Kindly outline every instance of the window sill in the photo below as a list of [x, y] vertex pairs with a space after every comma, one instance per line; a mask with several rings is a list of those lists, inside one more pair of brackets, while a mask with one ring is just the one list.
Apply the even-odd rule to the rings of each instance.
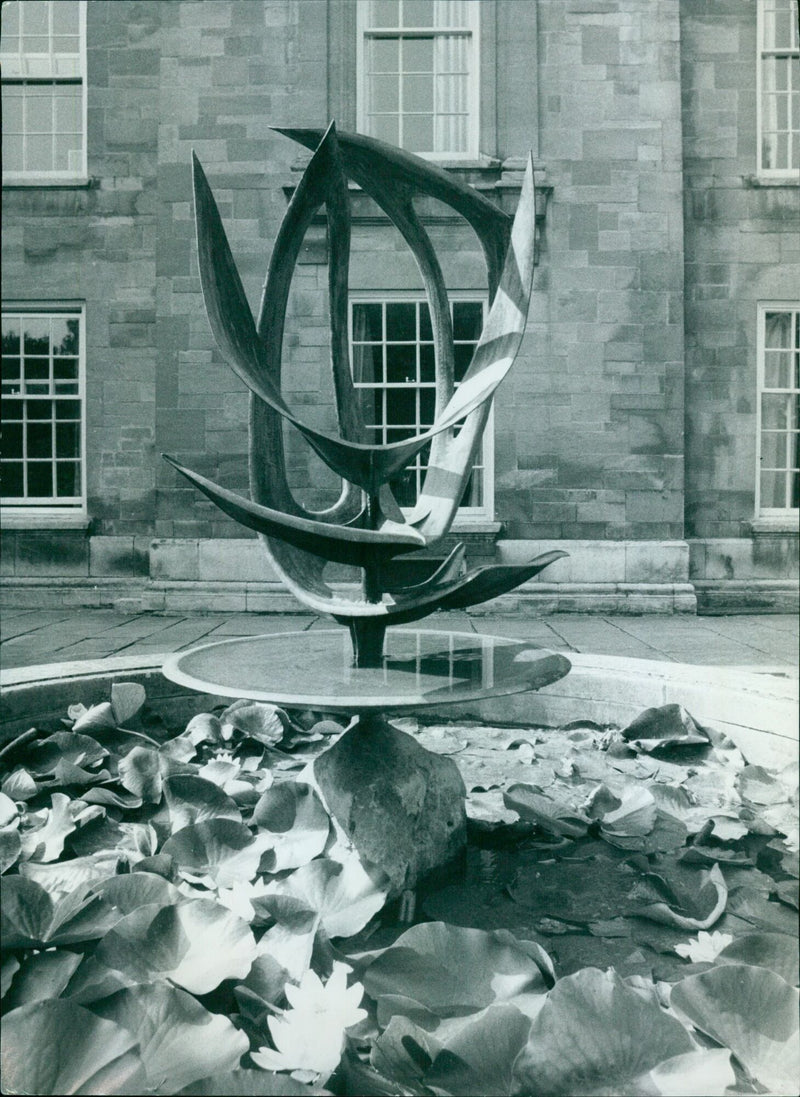
[[22, 508], [0, 509], [0, 526], [6, 530], [88, 529], [90, 518], [84, 511], [60, 512], [52, 512], [36, 511], [29, 513], [23, 512]]
[[798, 512], [782, 516], [770, 516], [753, 519], [749, 524], [751, 532], [754, 536], [784, 533], [796, 533], [800, 532]]
[[751, 188], [763, 188], [786, 187], [795, 189], [800, 187], [800, 175], [786, 176], [770, 176], [764, 175], [753, 174], [742, 176], [742, 180], [745, 186]]
[[53, 188], [70, 189], [91, 189], [97, 186], [97, 181], [94, 177], [82, 176], [67, 178], [54, 178], [46, 176], [12, 176], [5, 174], [2, 180], [3, 189]]

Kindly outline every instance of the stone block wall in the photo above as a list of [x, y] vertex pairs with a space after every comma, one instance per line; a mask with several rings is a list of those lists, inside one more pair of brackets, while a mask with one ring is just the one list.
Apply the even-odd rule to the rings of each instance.
[[538, 5], [539, 154], [553, 188], [544, 228], [541, 258], [523, 352], [497, 401], [497, 507], [508, 538], [669, 540], [683, 536], [683, 302], [679, 34], [677, 5], [671, 2], [615, 0], [548, 0]]
[[[516, 364], [497, 395], [495, 417], [496, 526], [470, 543], [472, 558], [489, 559], [498, 534], [504, 546], [570, 542], [588, 553], [584, 567], [562, 565], [552, 587], [585, 587], [596, 565], [609, 609], [623, 586], [669, 586], [675, 608], [690, 609], [687, 534], [692, 539], [692, 575], [700, 584], [723, 582], [710, 567], [711, 541], [750, 536], [755, 468], [755, 303], [800, 282], [800, 253], [788, 219], [800, 189], [755, 187], [755, 3], [736, 0], [482, 0], [481, 161], [451, 169], [513, 213], [524, 155], [531, 149], [547, 201], [527, 333]], [[200, 293], [192, 211], [191, 150], [201, 159], [222, 213], [251, 308], [256, 313], [271, 249], [305, 153], [269, 126], [324, 126], [332, 115], [350, 129], [355, 125], [354, 6], [347, 0], [93, 0], [88, 6], [89, 187], [4, 189], [3, 292], [7, 303], [84, 300], [87, 320], [88, 530], [7, 530], [3, 538], [5, 576], [54, 595], [58, 576], [85, 587], [87, 599], [132, 599], [145, 576], [155, 609], [167, 585], [204, 584], [251, 583], [249, 609], [271, 598], [256, 543], [160, 460], [163, 451], [233, 490], [246, 491], [248, 394], [215, 348]], [[284, 342], [284, 393], [310, 423], [335, 426], [330, 380], [325, 229], [313, 224], [294, 276]], [[420, 290], [419, 273], [398, 235], [359, 192], [353, 191], [352, 290]], [[426, 213], [451, 291], [483, 289], [483, 261], [473, 234], [434, 207]], [[312, 508], [332, 502], [339, 485], [296, 432], [286, 429], [287, 465], [299, 498]], [[762, 579], [774, 584], [780, 565], [765, 563]]]
[[682, 0], [681, 13], [685, 196], [687, 449], [686, 536], [711, 539], [749, 536], [755, 515], [757, 380], [757, 302], [798, 299], [800, 282], [800, 184], [764, 182], [757, 179], [756, 114], [756, 5], [748, 0]]

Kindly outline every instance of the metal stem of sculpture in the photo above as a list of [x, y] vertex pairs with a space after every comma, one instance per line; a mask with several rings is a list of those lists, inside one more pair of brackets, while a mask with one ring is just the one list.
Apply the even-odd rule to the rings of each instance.
[[[535, 198], [532, 161], [528, 162], [516, 215], [513, 219], [471, 189], [422, 159], [368, 137], [337, 133], [332, 122], [327, 130], [280, 130], [315, 151], [278, 230], [257, 322], [250, 311], [215, 200], [198, 159], [194, 158], [195, 209], [201, 283], [212, 332], [226, 361], [251, 390], [249, 501], [166, 457], [175, 468], [237, 522], [258, 532], [279, 575], [302, 603], [349, 626], [356, 667], [369, 667], [381, 664], [386, 627], [418, 620], [438, 609], [461, 609], [512, 590], [566, 553], [551, 551], [521, 566], [495, 565], [464, 571], [464, 548], [459, 544], [433, 574], [413, 587], [392, 584], [387, 565], [394, 557], [434, 546], [450, 528], [467, 485], [495, 391], [512, 365], [524, 333], [534, 271]], [[390, 444], [369, 442], [351, 373], [347, 323], [350, 216], [346, 177], [352, 178], [382, 209], [403, 235], [417, 262], [428, 297], [433, 328], [436, 372], [436, 403], [434, 424], [414, 437]], [[280, 389], [284, 325], [292, 276], [306, 229], [324, 203], [328, 223], [331, 357], [339, 434], [331, 434], [304, 424], [283, 400]], [[413, 206], [415, 193], [443, 201], [463, 216], [476, 232], [485, 255], [491, 307], [465, 378], [455, 387], [452, 323], [444, 278], [429, 237]], [[293, 497], [286, 475], [283, 422], [291, 423], [342, 481], [341, 495], [333, 507], [319, 512], [306, 511]], [[430, 442], [430, 456], [419, 499], [408, 518], [401, 512], [389, 482]], [[324, 582], [327, 562], [354, 564], [364, 571], [361, 598], [342, 594]]]

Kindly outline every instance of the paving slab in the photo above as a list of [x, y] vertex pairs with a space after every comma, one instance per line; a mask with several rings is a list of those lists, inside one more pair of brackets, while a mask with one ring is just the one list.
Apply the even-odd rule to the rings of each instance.
[[[794, 615], [763, 615], [724, 617], [682, 617], [557, 614], [531, 618], [470, 615], [461, 611], [433, 615], [420, 624], [425, 628], [452, 630], [521, 639], [559, 651], [706, 665], [775, 668], [794, 676], [798, 673], [798, 618]], [[118, 613], [112, 610], [59, 610], [9, 611], [3, 614], [0, 665], [6, 669], [70, 660], [169, 653], [194, 644], [241, 636], [337, 627], [330, 620], [305, 614], [289, 615], [231, 613]]]

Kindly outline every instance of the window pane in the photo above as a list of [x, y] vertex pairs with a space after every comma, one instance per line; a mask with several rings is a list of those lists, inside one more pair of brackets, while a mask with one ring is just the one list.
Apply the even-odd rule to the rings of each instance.
[[408, 38], [403, 40], [403, 72], [433, 72], [433, 38]]
[[370, 83], [371, 87], [370, 98], [371, 110], [375, 112], [392, 112], [396, 113], [399, 109], [399, 81], [397, 75], [380, 75], [371, 77]]
[[404, 388], [402, 389], [392, 389], [387, 392], [387, 423], [392, 426], [402, 426], [416, 429], [418, 421], [417, 414], [416, 389], [412, 388]]
[[79, 3], [75, 0], [58, 0], [53, 9], [53, 30], [55, 35], [77, 35], [79, 31]]
[[3, 461], [0, 465], [0, 482], [2, 486], [2, 492], [3, 496], [10, 499], [22, 498], [24, 493], [23, 478], [23, 466], [21, 462], [9, 462]]
[[81, 405], [79, 401], [73, 400], [55, 400], [56, 410], [56, 418], [60, 420], [80, 420], [80, 411]]
[[58, 355], [67, 355], [72, 356], [77, 355], [79, 348], [79, 323], [77, 319], [65, 317], [53, 317], [51, 321], [51, 335], [53, 346], [53, 354]]
[[4, 355], [2, 365], [2, 379], [7, 382], [19, 380], [20, 375], [20, 358], [15, 356], [8, 355]]
[[433, 75], [407, 75], [403, 80], [403, 110], [409, 112], [433, 112]]
[[26, 318], [24, 322], [24, 330], [23, 347], [25, 355], [48, 355], [50, 347], [50, 321], [46, 318]]
[[76, 380], [78, 376], [78, 358], [73, 358], [58, 357], [53, 359], [53, 370], [54, 378], [61, 380]]
[[481, 301], [473, 302], [454, 302], [453, 307], [453, 334], [455, 340], [467, 340], [477, 343], [480, 337], [483, 323], [483, 311]]
[[51, 88], [29, 87], [27, 91], [25, 120], [26, 132], [30, 134], [37, 133], [51, 133], [53, 129], [53, 104], [54, 96]]
[[796, 356], [792, 351], [783, 352], [767, 351], [765, 355], [764, 384], [765, 388], [788, 388], [792, 383], [791, 379], [792, 373], [792, 361]]
[[354, 342], [380, 342], [382, 338], [382, 307], [380, 303], [359, 303], [353, 305], [353, 336]]
[[368, 71], [375, 73], [399, 72], [399, 39], [391, 39], [380, 38], [368, 40]]
[[790, 399], [787, 395], [766, 393], [762, 395], [762, 430], [779, 429], [786, 429], [789, 424], [788, 418]]
[[782, 432], [764, 431], [762, 435], [761, 459], [762, 465], [765, 469], [782, 469], [787, 467], [787, 435]]
[[46, 136], [29, 136], [25, 143], [25, 169], [31, 171], [53, 171], [53, 159], [52, 136]]
[[769, 349], [786, 348], [791, 347], [792, 322], [792, 313], [788, 311], [781, 312], [766, 312], [765, 317], [765, 347]]
[[22, 427], [21, 423], [15, 422], [10, 423], [6, 422], [3, 426], [2, 437], [2, 454], [3, 458], [17, 457], [21, 458], [23, 453], [22, 442]]
[[355, 383], [374, 383], [383, 381], [383, 354], [381, 345], [362, 345], [353, 345], [352, 355], [353, 365], [353, 375]]
[[26, 380], [41, 380], [49, 378], [49, 359], [38, 357], [26, 357], [24, 365]]
[[80, 134], [82, 130], [82, 89], [77, 85], [64, 85], [55, 96], [55, 131], [60, 134]]
[[421, 427], [428, 427], [433, 424], [435, 417], [435, 388], [419, 389], [420, 408], [419, 415], [419, 423]]
[[58, 462], [56, 465], [56, 493], [58, 497], [78, 496], [80, 493], [80, 481], [79, 464], [76, 462]]
[[27, 419], [48, 420], [52, 419], [53, 402], [49, 400], [36, 400], [27, 402]]
[[3, 163], [7, 172], [20, 172], [24, 169], [23, 154], [23, 140], [21, 136], [17, 136], [9, 135], [4, 133], [2, 139], [2, 147]]
[[403, 135], [402, 144], [405, 149], [416, 152], [429, 152], [434, 150], [433, 129], [433, 115], [405, 115], [403, 121]]
[[3, 87], [2, 103], [3, 107], [3, 128], [5, 134], [18, 134], [23, 131], [22, 110], [22, 103], [23, 99], [21, 86], [8, 84]]
[[51, 462], [40, 462], [35, 461], [27, 463], [28, 497], [51, 497], [53, 493], [53, 471]]
[[474, 351], [474, 347], [467, 344], [456, 344], [454, 348], [454, 378], [456, 382], [460, 382], [463, 378], [471, 362]]
[[56, 426], [56, 456], [63, 458], [76, 458], [80, 456], [80, 424], [70, 422], [58, 422]]
[[22, 420], [22, 401], [8, 399], [2, 402], [2, 417], [4, 421], [13, 420]]
[[386, 352], [387, 381], [391, 383], [410, 383], [416, 381], [416, 350], [414, 346], [400, 346], [388, 345]]
[[386, 305], [387, 341], [416, 341], [416, 305], [412, 303], [390, 303]]
[[77, 171], [80, 165], [81, 135], [68, 135], [62, 136], [56, 135], [55, 142], [54, 169], [60, 171]]
[[49, 14], [47, 0], [25, 0], [22, 9], [22, 30], [24, 35], [49, 35]]
[[19, 23], [19, 0], [14, 0], [3, 5], [2, 12], [2, 52], [15, 52], [19, 44], [13, 40], [18, 37], [20, 32]]
[[2, 352], [4, 356], [8, 354], [19, 354], [20, 344], [20, 327], [19, 320], [15, 317], [4, 317], [2, 327]]
[[784, 508], [786, 504], [786, 474], [782, 472], [761, 472], [761, 506], [767, 508]]
[[400, 140], [399, 135], [399, 115], [373, 115], [370, 119], [370, 131], [373, 136], [378, 139], [394, 145], [398, 145]]
[[36, 422], [27, 424], [27, 458], [42, 458], [52, 456], [52, 427], [50, 423], [44, 422]]
[[433, 345], [422, 345], [420, 348], [420, 380], [423, 382], [431, 382], [435, 381], [435, 355]]

